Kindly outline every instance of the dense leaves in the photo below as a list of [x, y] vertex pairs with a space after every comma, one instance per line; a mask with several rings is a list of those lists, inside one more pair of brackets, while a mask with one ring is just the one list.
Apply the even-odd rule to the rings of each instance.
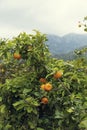
[[52, 58], [49, 53], [48, 48], [45, 46], [46, 36], [35, 30], [36, 34], [31, 34], [21, 33], [16, 37], [10, 40], [2, 39], [0, 41], [0, 129], [3, 130], [86, 130], [87, 128], [87, 96], [86, 98], [87, 92], [87, 63], [86, 59], [78, 56], [77, 60], [69, 61], [65, 62], [65, 61]]

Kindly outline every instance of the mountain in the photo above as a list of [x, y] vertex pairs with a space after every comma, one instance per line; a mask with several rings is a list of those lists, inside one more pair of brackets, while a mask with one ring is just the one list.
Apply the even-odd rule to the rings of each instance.
[[49, 35], [48, 33], [47, 37], [48, 41], [47, 40], [46, 44], [48, 47], [53, 56], [57, 56], [60, 55], [58, 56], [70, 55], [68, 54], [72, 55], [71, 52], [72, 54], [75, 49], [84, 48], [82, 47], [87, 46], [87, 34], [77, 34], [71, 33], [66, 35], [65, 35], [61, 37], [56, 35]]

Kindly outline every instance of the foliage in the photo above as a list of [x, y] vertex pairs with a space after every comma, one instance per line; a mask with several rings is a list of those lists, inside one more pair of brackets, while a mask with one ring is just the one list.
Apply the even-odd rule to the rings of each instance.
[[[81, 130], [86, 130], [87, 128], [87, 100], [87, 63], [86, 59], [79, 58], [76, 60], [68, 62], [61, 60], [51, 58], [47, 47], [45, 46], [46, 36], [35, 30], [36, 34], [31, 34], [21, 33], [16, 37], [10, 40], [5, 39], [1, 39], [0, 44], [0, 129], [3, 130]], [[54, 78], [54, 74], [57, 72], [62, 72], [61, 76], [57, 78]], [[14, 56], [15, 53], [17, 57], [20, 55], [20, 58], [16, 58]], [[42, 85], [46, 86], [42, 89]]]
[[87, 16], [85, 16], [83, 20], [83, 22], [78, 21], [80, 22], [79, 23], [78, 27], [84, 27], [84, 31], [87, 32]]

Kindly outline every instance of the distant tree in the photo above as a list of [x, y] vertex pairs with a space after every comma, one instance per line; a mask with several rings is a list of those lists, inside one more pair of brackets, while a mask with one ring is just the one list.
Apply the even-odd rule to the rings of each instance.
[[[79, 23], [78, 27], [82, 27], [83, 26], [84, 27], [84, 31], [87, 32], [87, 16], [85, 16], [83, 20], [83, 22], [78, 21], [80, 22]], [[86, 53], [87, 53], [87, 47], [84, 48], [79, 51], [77, 51], [75, 52], [79, 55]]]
[[82, 27], [83, 26], [84, 27], [84, 31], [87, 32], [87, 16], [85, 16], [82, 22], [80, 21], [79, 20], [78, 24], [79, 22], [78, 27]]

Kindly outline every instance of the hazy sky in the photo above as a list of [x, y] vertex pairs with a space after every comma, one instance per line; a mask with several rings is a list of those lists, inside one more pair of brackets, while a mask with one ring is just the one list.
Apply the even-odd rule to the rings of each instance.
[[87, 0], [0, 0], [0, 37], [7, 37], [14, 36], [20, 33], [20, 32], [24, 32], [31, 33], [33, 29], [36, 29], [42, 32], [42, 33], [46, 33], [59, 35], [63, 35], [69, 33], [84, 33], [83, 30], [78, 28], [78, 21], [83, 20], [84, 16], [87, 16]]

